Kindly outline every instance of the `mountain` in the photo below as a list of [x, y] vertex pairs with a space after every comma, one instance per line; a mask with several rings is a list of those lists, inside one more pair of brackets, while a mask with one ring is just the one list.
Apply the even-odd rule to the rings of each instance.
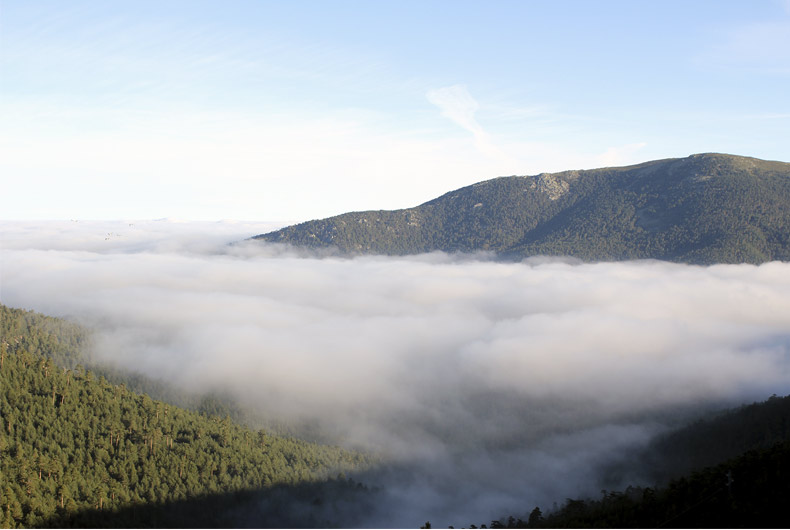
[[435, 251], [457, 252], [492, 251], [503, 257], [518, 259], [534, 255], [564, 255], [588, 261], [604, 261], [648, 258], [699, 264], [722, 263], [758, 263], [774, 260], [790, 260], [790, 163], [708, 152], [683, 158], [653, 161], [630, 166], [497, 178], [455, 190], [416, 207], [401, 210], [352, 212], [320, 220], [313, 220], [252, 238], [314, 248], [335, 247], [343, 253], [401, 255]]

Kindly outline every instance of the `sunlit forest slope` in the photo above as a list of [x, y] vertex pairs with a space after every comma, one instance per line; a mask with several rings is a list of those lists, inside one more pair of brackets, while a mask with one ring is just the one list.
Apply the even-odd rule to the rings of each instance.
[[[141, 507], [193, 501], [188, 510], [181, 510], [178, 521], [185, 526], [225, 526], [229, 519], [217, 513], [220, 503], [224, 514], [238, 502], [248, 502], [256, 491], [264, 497], [267, 489], [283, 496], [284, 489], [316, 485], [343, 472], [365, 469], [369, 462], [365, 455], [249, 429], [226, 417], [212, 416], [180, 408], [128, 390], [124, 384], [113, 384], [79, 365], [71, 367], [86, 336], [85, 331], [69, 322], [0, 305], [1, 342], [0, 363], [0, 527], [85, 526], [148, 526], [159, 521]], [[208, 501], [212, 495], [222, 495], [222, 503]], [[252, 526], [271, 526], [265, 519]], [[153, 514], [161, 519], [166, 510]], [[349, 485], [342, 480], [337, 483], [344, 488]]]

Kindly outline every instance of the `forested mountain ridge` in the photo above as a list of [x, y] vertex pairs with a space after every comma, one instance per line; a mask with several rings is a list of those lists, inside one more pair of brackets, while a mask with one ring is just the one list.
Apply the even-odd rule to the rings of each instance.
[[[275, 487], [282, 500], [284, 486], [302, 492], [305, 485], [314, 487], [344, 471], [366, 469], [371, 459], [361, 454], [250, 429], [224, 418], [182, 409], [131, 391], [122, 384], [114, 384], [79, 366], [57, 365], [73, 355], [68, 351], [84, 340], [84, 335], [76, 325], [49, 317], [0, 305], [0, 523], [0, 527], [85, 526], [152, 526], [168, 511], [162, 507], [175, 502], [190, 503], [188, 512], [180, 514], [179, 525], [187, 527], [226, 526], [228, 521], [217, 509], [232, 510], [241, 502], [260, 502]], [[256, 520], [252, 526], [279, 526], [276, 520]], [[211, 495], [229, 495], [219, 503], [203, 503]], [[344, 480], [329, 486], [333, 493], [349, 486]], [[308, 493], [314, 498], [320, 487]], [[147, 511], [156, 505], [161, 512]]]
[[707, 153], [682, 158], [653, 161], [631, 166], [496, 178], [452, 191], [419, 206], [402, 210], [353, 212], [319, 220], [313, 220], [252, 238], [309, 247], [335, 247], [343, 253], [401, 255], [435, 251], [458, 252], [493, 251], [505, 257], [520, 258], [535, 255], [564, 255], [591, 261], [638, 259], [657, 259], [700, 264], [723, 263], [758, 263], [774, 260], [790, 260], [790, 163], [767, 161], [734, 155]]

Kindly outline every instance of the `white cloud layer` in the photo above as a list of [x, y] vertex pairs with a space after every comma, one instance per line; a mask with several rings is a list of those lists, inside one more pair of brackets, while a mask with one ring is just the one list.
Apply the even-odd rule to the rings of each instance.
[[399, 500], [412, 509], [381, 516], [401, 526], [420, 524], [429, 516], [434, 524], [469, 524], [586, 492], [596, 495], [595, 471], [628, 448], [643, 444], [660, 429], [659, 414], [790, 393], [790, 263], [701, 267], [655, 262], [582, 264], [539, 258], [515, 264], [439, 253], [406, 258], [364, 257], [352, 259], [310, 257], [286, 248], [255, 243], [225, 244], [262, 231], [260, 226], [163, 223], [104, 224], [2, 223], [1, 300], [6, 305], [77, 318], [98, 326], [102, 354], [122, 365], [166, 378], [187, 388], [226, 388], [243, 402], [272, 417], [307, 422], [352, 445], [373, 450], [423, 470], [414, 483], [390, 490], [392, 504]]

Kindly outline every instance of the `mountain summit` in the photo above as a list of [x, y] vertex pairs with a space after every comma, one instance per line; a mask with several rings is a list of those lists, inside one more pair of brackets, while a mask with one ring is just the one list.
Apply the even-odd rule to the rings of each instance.
[[648, 258], [699, 264], [724, 263], [760, 263], [773, 260], [790, 260], [790, 164], [725, 154], [707, 153], [682, 158], [653, 161], [630, 166], [495, 178], [452, 191], [421, 205], [409, 209], [354, 212], [299, 224], [253, 237], [260, 240], [312, 247], [336, 247], [344, 253], [402, 255], [439, 250], [449, 252], [493, 251], [504, 257], [517, 258], [535, 255], [572, 256], [589, 262]]

